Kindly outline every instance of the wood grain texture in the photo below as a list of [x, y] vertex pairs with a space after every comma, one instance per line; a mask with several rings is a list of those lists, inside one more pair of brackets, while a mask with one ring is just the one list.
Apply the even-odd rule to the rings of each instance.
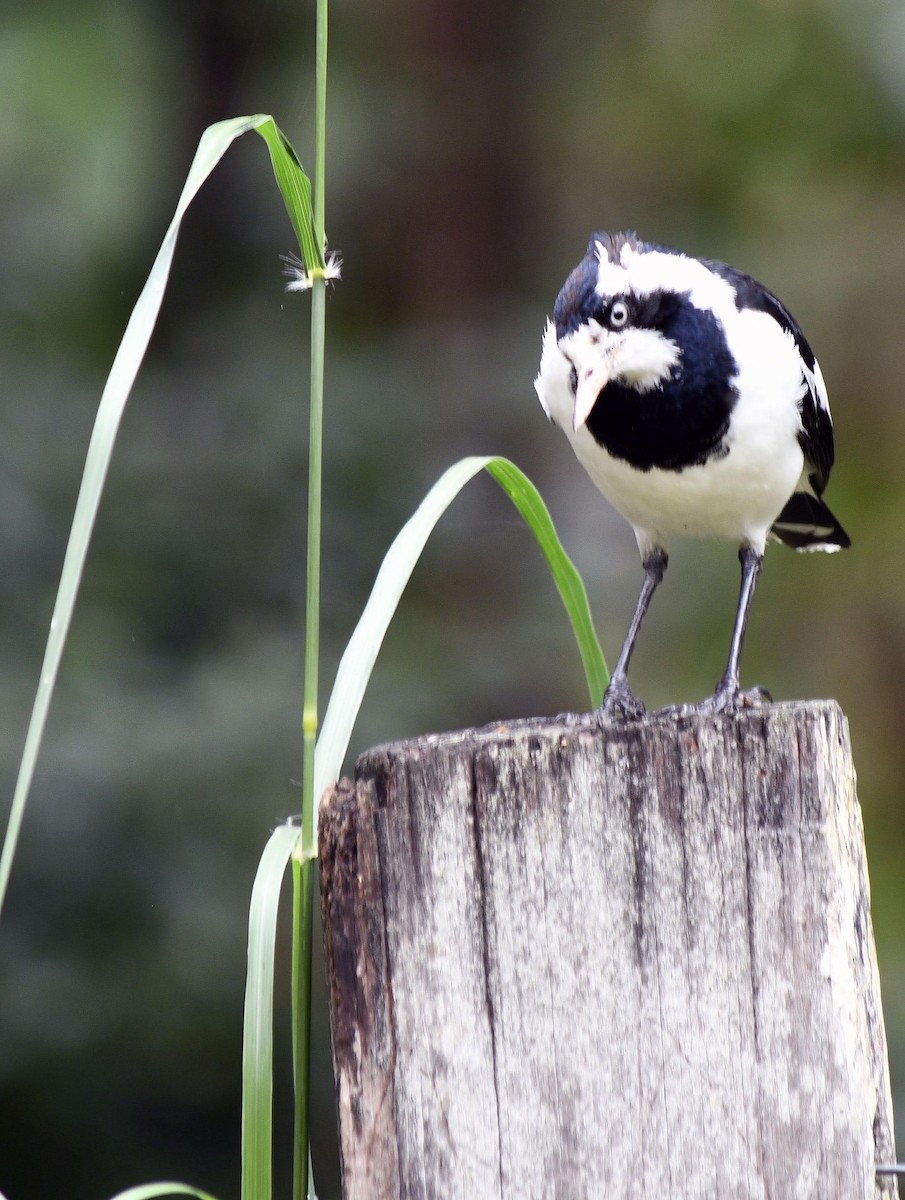
[[793, 1200], [895, 1196], [895, 1184], [875, 1181], [874, 1163], [894, 1159], [886, 1052], [861, 822], [845, 718], [834, 703], [773, 705], [738, 716], [654, 716], [628, 723], [526, 722], [384, 746], [358, 760], [355, 783], [341, 783], [323, 806], [320, 831], [322, 887], [345, 1200], [383, 1197], [556, 1198], [657, 1196], [686, 1200]]

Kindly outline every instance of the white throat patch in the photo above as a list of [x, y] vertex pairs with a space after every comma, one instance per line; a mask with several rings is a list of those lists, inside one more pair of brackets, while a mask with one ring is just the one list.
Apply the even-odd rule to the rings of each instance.
[[662, 385], [670, 376], [681, 356], [681, 351], [675, 343], [655, 329], [630, 327], [623, 330], [609, 330], [592, 319], [561, 339], [560, 348], [576, 369], [579, 381], [593, 370], [597, 374], [602, 368], [606, 374], [601, 387], [607, 382], [617, 380], [642, 392], [648, 392]]

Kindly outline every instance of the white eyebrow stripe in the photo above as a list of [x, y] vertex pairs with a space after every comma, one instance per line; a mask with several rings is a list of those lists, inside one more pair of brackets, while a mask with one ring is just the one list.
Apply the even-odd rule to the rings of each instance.
[[699, 308], [712, 310], [717, 316], [729, 318], [738, 311], [735, 292], [730, 283], [712, 272], [700, 261], [684, 255], [655, 250], [638, 253], [628, 244], [622, 246], [619, 264], [609, 261], [604, 244], [598, 241], [596, 245], [599, 266], [596, 290], [600, 296], [611, 296], [628, 292], [641, 296], [662, 290], [687, 293], [692, 304]]

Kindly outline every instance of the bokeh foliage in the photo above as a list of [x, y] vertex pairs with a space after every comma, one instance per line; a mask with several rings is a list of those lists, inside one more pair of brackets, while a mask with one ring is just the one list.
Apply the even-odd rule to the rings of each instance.
[[[820, 357], [833, 402], [839, 459], [827, 496], [855, 543], [845, 555], [806, 558], [771, 550], [753, 613], [743, 674], [781, 697], [835, 695], [850, 717], [867, 833], [894, 1085], [905, 1095], [905, 876], [903, 861], [905, 593], [905, 411], [898, 398], [905, 365], [905, 68], [899, 7], [880, 3], [663, 0], [659, 3], [509, 0], [393, 0], [378, 7], [337, 0], [332, 13], [328, 236], [345, 260], [344, 280], [329, 298], [324, 559], [326, 683], [391, 538], [444, 467], [465, 453], [506, 453], [537, 482], [587, 582], [606, 652], [618, 649], [641, 576], [630, 531], [599, 498], [537, 405], [532, 387], [544, 314], [593, 227], [624, 228], [739, 264], [775, 288], [800, 319]], [[248, 143], [220, 167], [185, 224], [160, 327], [123, 425], [0, 935], [0, 1189], [13, 1199], [49, 1194], [95, 1200], [143, 1177], [180, 1176], [227, 1197], [238, 1179], [238, 1082], [246, 909], [255, 865], [272, 824], [299, 807], [306, 347], [303, 305], [283, 294], [279, 257], [292, 243], [263, 146]], [[85, 449], [103, 379], [204, 125], [239, 112], [272, 111], [306, 158], [313, 105], [313, 13], [285, 1], [7, 0], [0, 15], [0, 687], [0, 783], [10, 796]], [[531, 537], [489, 480], [459, 501], [428, 550], [388, 640], [353, 744], [583, 705], [584, 681], [558, 598]], [[737, 586], [734, 550], [709, 545], [678, 547], [632, 668], [637, 689], [652, 705], [705, 695], [722, 670]], [[322, 1022], [318, 1120], [328, 1130], [333, 1107]]]

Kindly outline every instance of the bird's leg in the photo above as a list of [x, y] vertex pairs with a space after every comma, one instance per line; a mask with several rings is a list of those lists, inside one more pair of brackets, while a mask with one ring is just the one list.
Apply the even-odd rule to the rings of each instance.
[[645, 710], [643, 703], [632, 694], [627, 681], [628, 668], [642, 622], [654, 592], [662, 580], [668, 563], [668, 556], [663, 549], [657, 548], [646, 555], [643, 561], [645, 575], [633, 617], [620, 654], [613, 671], [599, 711], [602, 715], [641, 716]]
[[699, 710], [719, 712], [754, 706], [771, 698], [764, 688], [758, 688], [742, 694], [739, 689], [739, 665], [752, 601], [757, 581], [763, 565], [763, 554], [744, 544], [738, 553], [741, 566], [741, 587], [727, 666], [713, 696], [705, 700], [698, 706]]

